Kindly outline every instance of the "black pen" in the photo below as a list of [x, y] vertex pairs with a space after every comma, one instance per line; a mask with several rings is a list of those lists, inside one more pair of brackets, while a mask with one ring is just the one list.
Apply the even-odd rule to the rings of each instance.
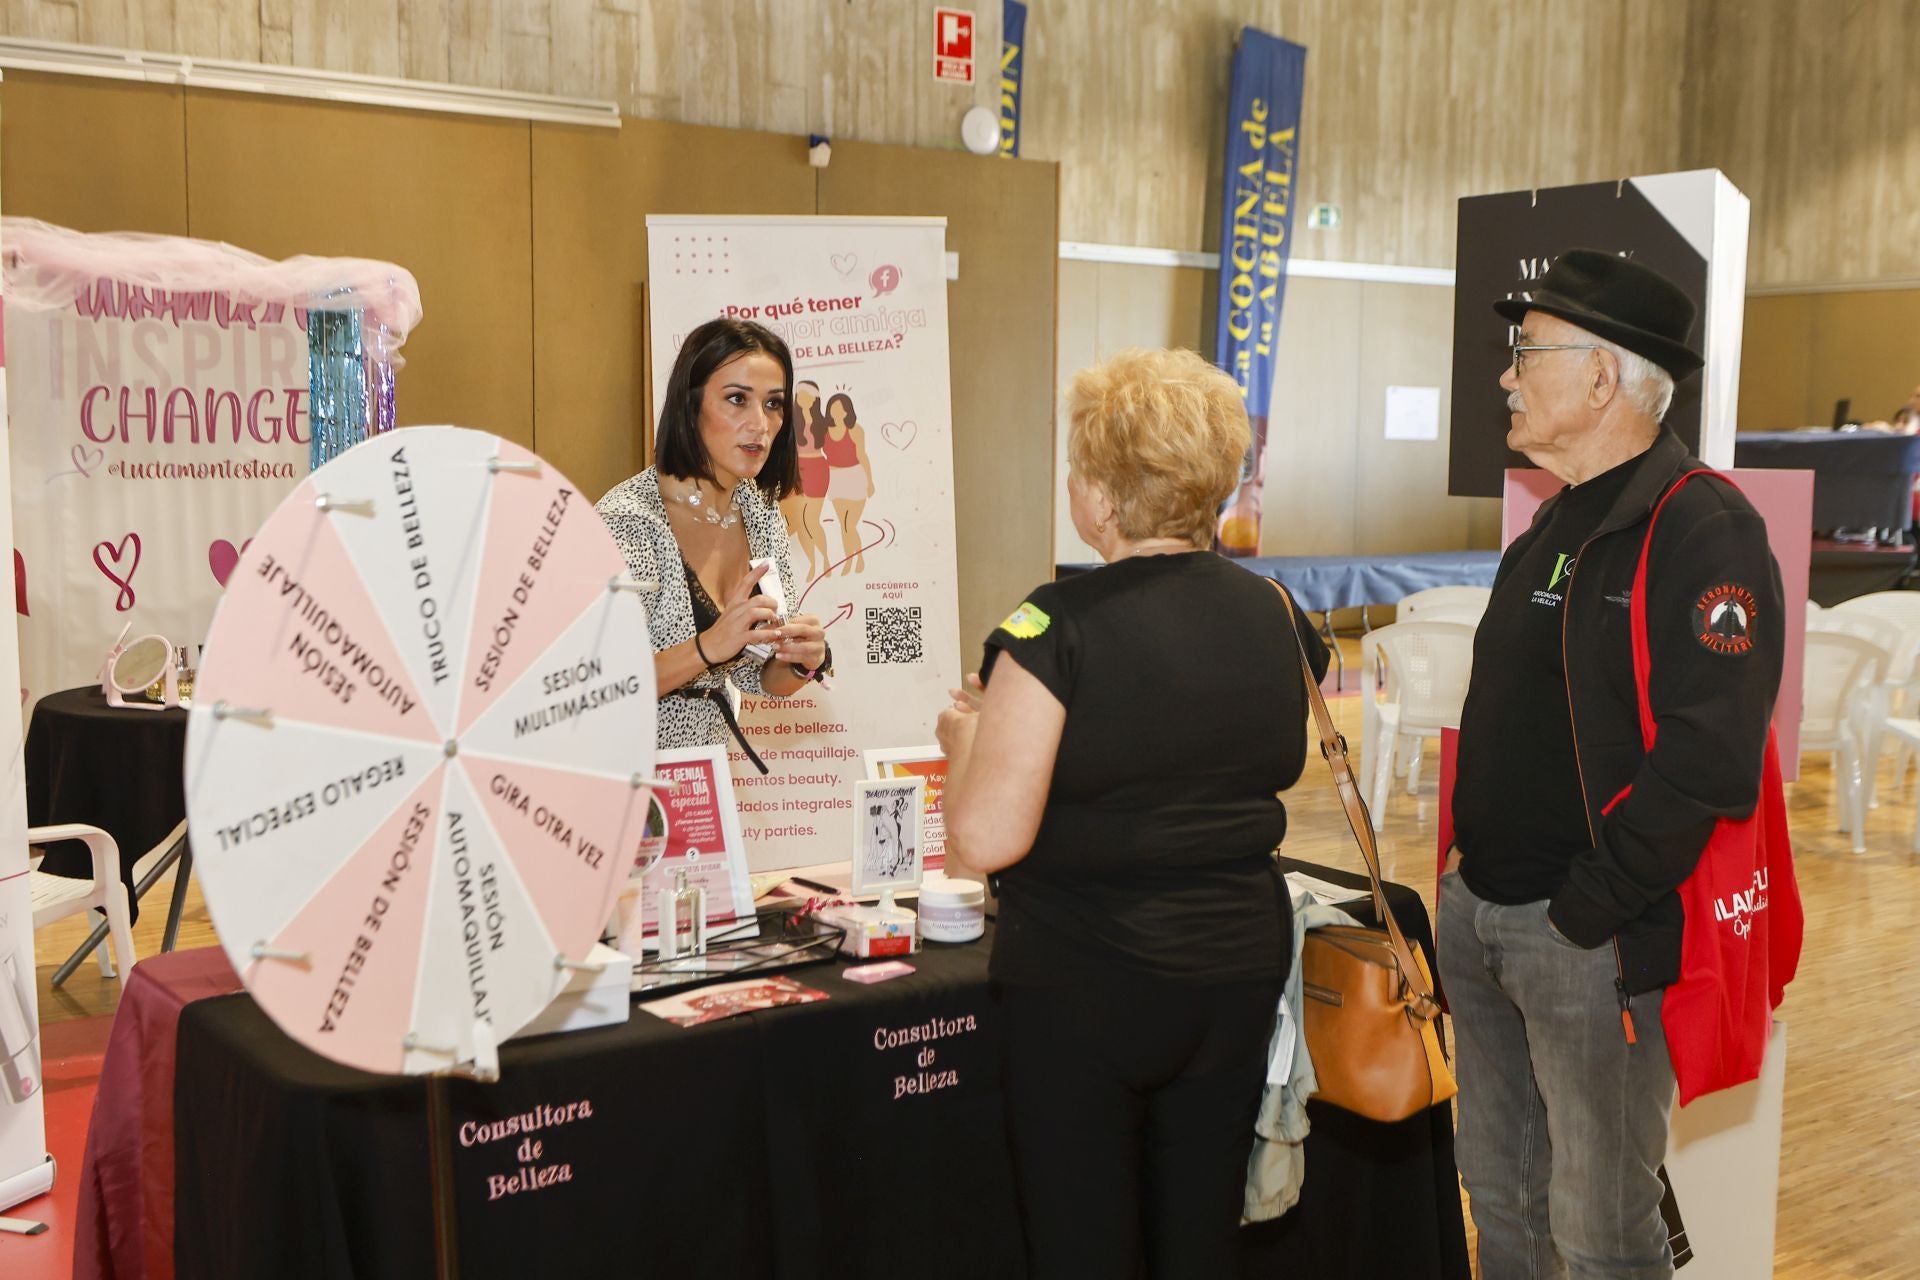
[[797, 877], [790, 877], [790, 882], [806, 888], [835, 895], [842, 891], [835, 886], [826, 884]]

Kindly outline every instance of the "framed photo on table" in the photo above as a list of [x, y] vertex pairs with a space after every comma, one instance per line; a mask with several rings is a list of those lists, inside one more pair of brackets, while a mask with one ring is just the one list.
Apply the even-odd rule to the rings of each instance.
[[926, 779], [919, 777], [859, 781], [855, 782], [855, 835], [851, 861], [852, 891], [856, 897], [879, 893], [888, 902], [894, 892], [918, 888], [923, 874], [922, 816]]
[[937, 744], [917, 747], [871, 749], [863, 752], [868, 778], [878, 780], [920, 777], [925, 779], [922, 819], [922, 858], [925, 871], [941, 870], [945, 865], [943, 800], [947, 761]]

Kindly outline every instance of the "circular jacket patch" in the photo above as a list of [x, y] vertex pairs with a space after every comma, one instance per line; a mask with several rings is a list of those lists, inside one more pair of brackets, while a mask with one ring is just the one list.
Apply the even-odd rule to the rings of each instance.
[[1747, 653], [1753, 646], [1751, 630], [1756, 608], [1755, 598], [1749, 590], [1737, 584], [1727, 583], [1710, 588], [1696, 599], [1693, 614], [1693, 632], [1703, 646], [1717, 653], [1733, 655]]

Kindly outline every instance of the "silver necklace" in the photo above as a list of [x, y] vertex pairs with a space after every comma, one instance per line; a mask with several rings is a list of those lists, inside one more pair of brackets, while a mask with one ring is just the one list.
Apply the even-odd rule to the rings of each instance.
[[730, 510], [724, 513], [713, 506], [704, 503], [697, 486], [684, 495], [666, 495], [672, 500], [692, 509], [696, 518], [724, 529], [739, 522], [737, 491], [729, 503]]

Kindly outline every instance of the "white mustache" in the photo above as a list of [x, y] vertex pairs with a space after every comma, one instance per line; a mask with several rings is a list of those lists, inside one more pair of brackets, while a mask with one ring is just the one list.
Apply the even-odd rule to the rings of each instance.
[[1516, 391], [1509, 394], [1506, 402], [1510, 413], [1525, 413], [1525, 408], [1522, 392]]

